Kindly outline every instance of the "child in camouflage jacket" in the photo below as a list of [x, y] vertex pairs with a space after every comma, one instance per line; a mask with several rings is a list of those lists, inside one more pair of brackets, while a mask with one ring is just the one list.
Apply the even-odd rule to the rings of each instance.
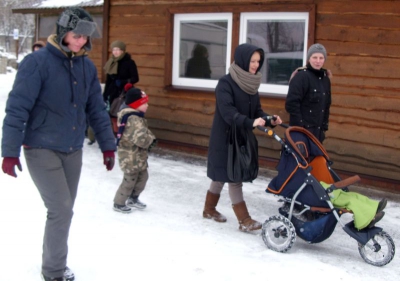
[[148, 152], [151, 147], [155, 145], [156, 139], [154, 135], [148, 128], [147, 122], [144, 116], [148, 107], [148, 97], [144, 92], [137, 88], [131, 88], [126, 92], [125, 102], [118, 114], [118, 120], [119, 130], [117, 136], [118, 155], [120, 168], [124, 173], [123, 179], [114, 197], [114, 210], [123, 213], [130, 213], [133, 208], [143, 209], [147, 206], [137, 198], [143, 192], [149, 176], [147, 171], [148, 165], [147, 161], [148, 157]]

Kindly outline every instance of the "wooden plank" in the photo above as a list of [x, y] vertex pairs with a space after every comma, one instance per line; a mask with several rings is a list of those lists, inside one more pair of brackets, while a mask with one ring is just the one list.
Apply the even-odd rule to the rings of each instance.
[[156, 137], [161, 139], [162, 140], [166, 140], [181, 143], [183, 143], [207, 147], [209, 142], [209, 138], [205, 136], [196, 136], [192, 134], [188, 133], [184, 133], [180, 132], [180, 133], [168, 131], [169, 130], [163, 130], [155, 128], [156, 129], [151, 129], [152, 131], [156, 136]]
[[331, 112], [329, 122], [332, 129], [334, 125], [339, 126], [344, 123], [355, 123], [359, 126], [364, 126], [366, 131], [372, 130], [366, 128], [373, 128], [377, 127], [379, 128], [391, 130], [400, 131], [400, 112], [371, 111], [352, 107], [344, 106], [339, 102], [335, 102], [331, 107], [330, 112]]
[[386, 42], [378, 41], [372, 43], [360, 42], [345, 42], [335, 41], [330, 39], [328, 40], [318, 40], [318, 43], [321, 43], [326, 49], [330, 53], [334, 53], [337, 55], [353, 55], [365, 57], [384, 58], [393, 58], [400, 59], [399, 45], [395, 45], [390, 42]]
[[151, 109], [149, 106], [148, 114], [149, 118], [154, 118], [166, 120], [173, 123], [180, 124], [184, 124], [199, 127], [208, 128], [212, 122], [212, 116], [199, 112], [188, 111], [178, 110], [168, 107], [159, 106], [155, 104], [152, 104]]
[[[183, 96], [178, 97], [174, 98], [170, 97], [161, 97], [157, 95], [152, 98], [152, 102], [158, 106], [156, 107], [164, 107], [177, 112], [180, 111], [187, 111], [195, 113], [199, 113], [203, 115], [201, 119], [205, 118], [208, 120], [213, 117], [214, 113], [215, 105], [213, 101], [204, 100], [200, 101], [187, 99]], [[186, 120], [180, 121], [185, 122]]]
[[154, 5], [156, 4], [149, 5], [149, 3], [146, 3], [146, 5], [135, 3], [135, 1], [127, 1], [126, 3], [117, 5], [116, 1], [111, 1], [112, 3], [110, 11], [110, 16], [116, 16], [129, 14], [148, 15], [156, 15], [165, 16], [166, 14], [166, 10], [169, 5], [164, 4], [160, 5]]
[[[361, 162], [353, 161], [353, 157], [348, 157], [350, 158], [337, 160], [334, 162], [333, 169], [339, 169], [347, 172], [352, 174], [365, 175], [376, 177], [383, 179], [388, 179], [398, 181], [400, 181], [400, 173], [399, 175], [400, 170], [396, 169], [393, 169], [391, 165], [381, 165], [372, 163], [367, 166], [363, 166]], [[400, 186], [398, 183], [397, 188], [398, 193]], [[363, 179], [360, 183], [364, 183]]]
[[110, 20], [114, 26], [115, 25], [122, 27], [125, 26], [129, 26], [136, 25], [145, 26], [164, 25], [166, 20], [165, 15], [148, 15], [138, 14], [134, 13], [136, 14], [131, 14], [117, 15], [113, 14], [110, 16]]
[[164, 69], [164, 56], [162, 55], [158, 55], [156, 54], [152, 55], [134, 54], [134, 59], [138, 67], [140, 66], [144, 66], [149, 68], [153, 68]]
[[[400, 132], [390, 129], [384, 129], [376, 127], [372, 130], [367, 126], [361, 126], [355, 122], [351, 123], [343, 123], [331, 130], [328, 131], [330, 139], [334, 139], [341, 140], [343, 146], [340, 150], [344, 154], [353, 155], [355, 150], [362, 150], [369, 155], [365, 157], [371, 160], [385, 158], [391, 159], [398, 161], [400, 154]], [[374, 150], [365, 150], [368, 145], [375, 146]], [[390, 151], [390, 153], [385, 153], [385, 151]], [[351, 140], [351, 144], [347, 142]], [[397, 154], [393, 153], [397, 150]], [[386, 162], [383, 159], [382, 162]]]
[[316, 28], [316, 37], [318, 42], [321, 40], [331, 40], [334, 42], [338, 41], [341, 42], [356, 42], [377, 44], [398, 45], [400, 44], [400, 29], [395, 30], [377, 29], [368, 29], [361, 27], [351, 27], [335, 25], [318, 25]]
[[[346, 94], [340, 95], [336, 94], [333, 98], [334, 105], [346, 108], [355, 108], [362, 109], [368, 112], [394, 112], [400, 115], [400, 96], [396, 98], [394, 97], [381, 97], [370, 95], [372, 96], [357, 94]], [[375, 102], [371, 102], [372, 99]]]
[[346, 4], [340, 1], [319, 1], [318, 6], [318, 13], [323, 14], [365, 14], [394, 15], [400, 15], [400, 6], [398, 1], [375, 1], [377, 0], [369, 1], [353, 1], [346, 1]]
[[165, 35], [161, 36], [147, 35], [138, 36], [135, 34], [129, 33], [131, 34], [117, 34], [110, 38], [118, 38], [118, 40], [120, 40], [124, 42], [128, 45], [133, 47], [138, 46], [161, 46], [165, 48], [165, 44], [166, 40]]
[[355, 85], [357, 86], [349, 85], [343, 85], [339, 84], [339, 85], [335, 83], [333, 87], [332, 88], [332, 93], [337, 96], [338, 95], [354, 94], [364, 96], [368, 98], [380, 97], [381, 98], [396, 99], [400, 97], [400, 89], [396, 88], [392, 89], [382, 88], [381, 89], [374, 87], [366, 85], [367, 86]]
[[[342, 140], [335, 143], [330, 142], [328, 146], [328, 140], [326, 146], [328, 148], [328, 152], [331, 158], [334, 162], [333, 169], [339, 169], [345, 171], [357, 173], [364, 174], [385, 178], [399, 180], [400, 178], [400, 168], [397, 161], [387, 161], [387, 159], [368, 159], [363, 157], [364, 153], [358, 149], [362, 146], [352, 146], [350, 151], [343, 151], [343, 148], [348, 146], [349, 143], [344, 144]], [[370, 151], [376, 148], [374, 147], [370, 147]], [[394, 155], [398, 154], [393, 149]]]
[[119, 34], [134, 34], [134, 35], [139, 37], [143, 35], [160, 36], [166, 36], [165, 31], [165, 25], [143, 26], [119, 26], [115, 25], [111, 22], [109, 27], [110, 31], [110, 34], [114, 34], [114, 36], [118, 35]]
[[399, 83], [399, 79], [388, 79], [373, 77], [359, 77], [354, 75], [350, 76], [345, 76], [338, 73], [333, 73], [333, 78], [331, 79], [333, 92], [334, 94], [337, 90], [343, 92], [342, 88], [349, 88], [348, 92], [361, 91], [375, 91], [375, 95], [380, 96], [398, 96], [400, 90]]
[[158, 77], [159, 79], [163, 79], [164, 77], [164, 69], [155, 68], [151, 68], [143, 66], [141, 66], [139, 70], [138, 68], [139, 74], [141, 76], [149, 76]]
[[382, 78], [399, 79], [400, 75], [400, 69], [398, 66], [400, 63], [400, 59], [386, 58], [363, 57], [359, 56], [353, 56], [337, 55], [327, 50], [328, 54], [328, 58], [325, 64], [325, 68], [331, 69], [334, 74], [337, 73], [344, 76], [356, 76], [363, 77]]
[[345, 26], [350, 28], [355, 27], [362, 27], [372, 29], [378, 29], [376, 28], [385, 29], [391, 29], [398, 30], [400, 25], [400, 17], [393, 15], [379, 15], [373, 14], [369, 15], [351, 14], [321, 14], [317, 12], [317, 25], [328, 25]]

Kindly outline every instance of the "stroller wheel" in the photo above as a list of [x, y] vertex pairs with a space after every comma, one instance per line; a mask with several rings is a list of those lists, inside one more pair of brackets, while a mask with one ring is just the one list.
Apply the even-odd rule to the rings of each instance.
[[296, 239], [296, 232], [294, 227], [292, 223], [286, 217], [282, 216], [272, 216], [263, 223], [262, 230], [262, 237], [264, 242], [269, 249], [279, 252], [287, 252], [292, 246]]
[[389, 263], [393, 259], [395, 252], [395, 245], [391, 237], [385, 232], [381, 231], [372, 238], [364, 245], [358, 243], [359, 252], [364, 261], [375, 266], [383, 266]]

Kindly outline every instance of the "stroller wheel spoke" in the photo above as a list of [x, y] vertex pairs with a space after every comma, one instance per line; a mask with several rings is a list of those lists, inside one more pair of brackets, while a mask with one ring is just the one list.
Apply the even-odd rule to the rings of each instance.
[[264, 222], [262, 230], [262, 237], [264, 242], [269, 249], [279, 252], [287, 252], [292, 246], [295, 241], [296, 237], [296, 233], [295, 229], [293, 225], [286, 217], [282, 216], [273, 216]]

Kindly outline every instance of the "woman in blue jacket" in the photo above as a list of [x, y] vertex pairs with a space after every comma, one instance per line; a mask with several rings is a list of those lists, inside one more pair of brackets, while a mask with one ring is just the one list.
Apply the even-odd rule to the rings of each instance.
[[82, 165], [82, 150], [87, 122], [93, 129], [103, 154], [103, 162], [108, 170], [113, 169], [114, 161], [115, 142], [107, 112], [102, 98], [100, 85], [94, 64], [85, 55], [91, 48], [90, 38], [96, 27], [91, 16], [83, 9], [75, 7], [64, 10], [57, 21], [57, 34], [49, 36], [46, 47], [30, 54], [24, 58], [19, 67], [12, 90], [9, 95], [6, 107], [6, 114], [3, 124], [2, 144], [3, 172], [16, 178], [15, 167], [23, 171], [19, 160], [21, 146], [24, 146], [24, 155], [29, 172], [47, 208], [47, 218], [43, 241], [42, 274], [45, 281], [74, 280], [74, 275], [67, 265], [68, 237]]

